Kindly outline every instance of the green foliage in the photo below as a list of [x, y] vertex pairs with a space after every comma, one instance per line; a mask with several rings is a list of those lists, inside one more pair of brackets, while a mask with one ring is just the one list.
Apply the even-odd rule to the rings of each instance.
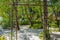
[[39, 35], [40, 38], [43, 37], [43, 32], [40, 32]]
[[20, 21], [20, 25], [29, 25], [29, 21], [26, 19], [27, 20], [22, 20]]
[[33, 24], [40, 24], [42, 23], [38, 20], [33, 20], [33, 22], [32, 20]]
[[35, 29], [41, 29], [42, 28], [41, 24], [33, 24], [33, 26], [30, 26], [30, 28]]
[[39, 34], [39, 38], [42, 40], [43, 40], [43, 35], [44, 37], [43, 32], [40, 32]]
[[0, 36], [0, 40], [6, 40], [4, 36], [2, 36], [4, 35]]
[[[31, 28], [40, 28], [43, 27], [41, 26], [42, 24], [41, 21], [39, 21], [39, 20], [42, 20], [40, 18], [43, 17], [43, 14], [45, 14], [43, 13], [43, 8], [42, 8], [43, 6], [30, 6], [28, 7], [28, 6], [18, 6], [18, 21], [20, 18], [28, 19], [28, 20], [22, 20], [22, 21], [19, 21], [20, 25], [29, 25], [29, 22], [30, 22], [28, 18], [31, 18], [32, 21], [33, 22], [33, 26], [31, 26]], [[3, 25], [3, 28], [8, 28], [9, 27], [9, 22], [8, 22], [8, 19], [9, 19], [9, 14], [11, 14], [12, 15], [11, 9], [12, 10], [12, 6], [8, 5], [12, 3], [12, 0], [0, 0], [0, 3], [1, 5], [0, 5], [0, 16], [4, 18], [4, 20], [2, 24]], [[52, 3], [53, 7], [55, 7], [54, 9], [55, 9], [56, 12], [57, 12], [57, 8], [58, 8], [58, 10], [60, 10], [60, 8], [59, 8], [60, 6], [59, 5], [55, 5], [58, 4], [58, 3], [60, 0], [50, 0], [51, 3]], [[36, 5], [43, 5], [43, 2], [41, 2], [40, 0], [29, 0], [29, 3], [35, 3]], [[54, 15], [53, 11], [52, 9], [51, 6], [48, 6], [48, 17], [51, 18], [51, 16], [49, 16], [53, 14]], [[52, 20], [50, 19], [47, 20], [50, 21], [51, 23], [49, 23], [50, 27], [56, 27], [56, 24], [55, 24], [56, 22], [52, 22]], [[30, 17], [29, 7], [31, 7], [34, 12], [34, 13], [32, 17]], [[20, 3], [23, 3], [24, 2], [24, 3], [28, 3], [28, 1], [25, 1], [25, 2], [22, 0], [19, 1]], [[13, 14], [14, 15], [14, 19], [15, 19], [15, 14]], [[42, 15], [41, 15], [41, 12], [42, 12]], [[6, 13], [7, 11], [8, 13]], [[40, 10], [40, 9], [42, 9]], [[11, 16], [10, 16], [11, 17]], [[42, 18], [43, 19], [43, 18]], [[39, 20], [38, 19], [39, 19]], [[50, 20], [51, 20], [51, 21]]]
[[54, 28], [57, 27], [56, 21], [51, 22], [49, 23], [50, 27]]
[[10, 23], [11, 22], [7, 21], [6, 22], [2, 24], [4, 30], [5, 29], [6, 29], [10, 27]]
[[54, 4], [58, 2], [58, 0], [57, 0], [49, 0]]

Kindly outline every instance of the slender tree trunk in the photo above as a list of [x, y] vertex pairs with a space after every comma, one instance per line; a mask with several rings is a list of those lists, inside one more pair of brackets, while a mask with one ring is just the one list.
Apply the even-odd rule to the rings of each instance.
[[[14, 8], [13, 10], [14, 6], [12, 6], [12, 14], [9, 16], [11, 16], [10, 20], [11, 18], [10, 22], [11, 20], [11, 40], [13, 40], [12, 36], [13, 30], [13, 14]], [[12, 0], [12, 3], [15, 3], [14, 2], [14, 0]], [[15, 4], [13, 4], [11, 4], [13, 5]]]
[[48, 13], [47, 4], [47, 0], [43, 0], [44, 6], [43, 5], [44, 11], [44, 20], [43, 24], [44, 34], [44, 40], [51, 40], [49, 39], [50, 37], [49, 32], [48, 27], [49, 29], [48, 24]]
[[18, 29], [19, 31], [18, 19], [18, 9], [17, 11], [18, 4], [18, 0], [13, 0], [13, 6], [12, 4], [13, 8], [13, 13], [15, 14], [15, 18], [16, 22], [15, 20], [16, 25], [15, 23], [16, 27], [16, 40], [18, 39], [17, 36], [18, 38], [17, 33]]
[[[18, 40], [17, 31], [18, 29], [19, 31], [18, 19], [18, 9], [17, 11], [18, 4], [18, 0], [15, 0], [15, 11], [16, 23], [16, 40]], [[17, 5], [16, 6], [16, 4], [17, 4]]]
[[33, 14], [30, 14], [30, 23], [32, 27], [33, 25], [33, 21], [32, 20]]
[[14, 10], [14, 11], [16, 19], [17, 30], [21, 29], [19, 28], [18, 17], [18, 9], [17, 11], [18, 4], [18, 0], [15, 0], [14, 4], [13, 2]]
[[11, 40], [13, 40], [12, 36], [13, 30], [13, 12], [12, 14], [11, 21], [10, 25], [11, 23]]
[[[40, 6], [39, 10], [40, 8], [40, 15], [41, 23], [41, 27], [43, 27], [43, 22], [42, 15], [43, 17], [42, 10], [42, 6]], [[42, 5], [41, 0], [39, 1], [40, 3], [40, 5]]]
[[[26, 14], [27, 17], [29, 21], [31, 26], [33, 26], [32, 19], [31, 13], [30, 15]], [[27, 14], [27, 7], [25, 7], [25, 11]], [[28, 6], [28, 8], [29, 8], [29, 7]], [[29, 18], [29, 16], [30, 16], [30, 17]]]
[[16, 5], [17, 3], [16, 8], [16, 17], [17, 29], [17, 30], [21, 29], [19, 27], [18, 16], [18, 8], [17, 10], [18, 4], [18, 0], [16, 0]]

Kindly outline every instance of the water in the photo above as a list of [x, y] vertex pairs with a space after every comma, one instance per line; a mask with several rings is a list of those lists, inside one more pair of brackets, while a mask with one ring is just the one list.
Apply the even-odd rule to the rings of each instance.
[[[19, 30], [17, 36], [18, 34], [18, 40], [40, 40], [38, 36], [39, 32], [42, 32], [42, 30], [36, 29], [32, 30], [34, 29], [25, 29], [23, 30]], [[5, 36], [7, 39], [8, 40], [12, 39], [11, 38], [11, 35], [7, 34], [11, 31], [7, 30], [9, 31], [5, 31]], [[16, 32], [14, 30], [14, 33], [13, 40], [16, 40], [16, 34], [15, 36]]]
[[[29, 25], [27, 26], [19, 26], [22, 28], [18, 31], [17, 36], [18, 34], [18, 39], [17, 40], [40, 40], [39, 37], [39, 33], [44, 31], [41, 29], [29, 29]], [[11, 40], [11, 33], [10, 35], [11, 31], [12, 30], [6, 30], [8, 29], [4, 30], [6, 29], [3, 30], [6, 40]], [[13, 32], [13, 40], [16, 40], [16, 31], [14, 29]]]

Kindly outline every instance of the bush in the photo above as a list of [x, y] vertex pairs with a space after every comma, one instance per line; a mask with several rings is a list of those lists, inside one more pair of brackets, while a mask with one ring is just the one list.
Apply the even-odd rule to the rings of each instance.
[[20, 20], [20, 25], [29, 25], [29, 21], [27, 20], [22, 20], [21, 22]]
[[38, 20], [34, 20], [32, 21], [34, 25], [35, 24], [37, 23], [38, 24], [42, 23]]
[[49, 26], [54, 28], [57, 27], [56, 22], [51, 22], [49, 25]]
[[33, 26], [30, 26], [30, 28], [35, 29], [41, 29], [42, 28], [41, 24], [33, 24]]
[[6, 29], [10, 27], [10, 26], [9, 22], [6, 22], [2, 25], [4, 30], [5, 29]]
[[40, 32], [39, 37], [41, 40], [43, 40], [43, 36], [44, 36], [43, 32]]
[[6, 40], [4, 36], [2, 35], [0, 38], [0, 40]]

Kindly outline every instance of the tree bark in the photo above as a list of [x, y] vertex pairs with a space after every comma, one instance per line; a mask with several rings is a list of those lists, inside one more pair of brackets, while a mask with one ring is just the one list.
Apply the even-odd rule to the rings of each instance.
[[44, 6], [43, 4], [44, 16], [43, 23], [43, 27], [44, 31], [43, 29], [44, 33], [44, 40], [50, 40], [50, 37], [48, 27], [49, 29], [48, 24], [48, 11], [47, 7], [48, 9], [47, 4], [47, 0], [43, 0]]
[[13, 8], [13, 14], [15, 14], [15, 22], [16, 24], [15, 23], [16, 27], [16, 40], [18, 39], [17, 32], [19, 29], [18, 18], [18, 9], [17, 11], [18, 4], [18, 0], [12, 0], [13, 4], [12, 6], [13, 6], [12, 10]]
[[21, 29], [19, 28], [18, 17], [18, 9], [17, 11], [18, 4], [18, 0], [14, 0], [16, 1], [13, 3], [14, 9], [14, 13], [16, 18], [15, 21], [16, 19], [16, 24], [17, 30]]

